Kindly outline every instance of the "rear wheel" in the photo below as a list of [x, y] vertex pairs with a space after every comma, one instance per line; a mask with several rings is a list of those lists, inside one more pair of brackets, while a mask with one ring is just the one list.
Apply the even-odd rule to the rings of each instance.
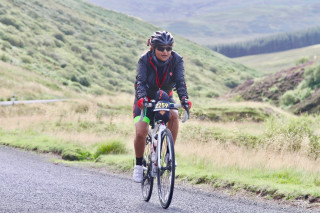
[[160, 164], [158, 167], [157, 177], [158, 181], [158, 192], [161, 205], [164, 209], [168, 208], [171, 202], [173, 194], [175, 178], [175, 163], [174, 144], [172, 135], [169, 129], [166, 129], [162, 134], [161, 140], [160, 155]]
[[151, 155], [151, 136], [148, 134], [146, 141], [145, 149], [143, 159], [143, 180], [141, 184], [142, 190], [143, 199], [147, 202], [150, 200], [152, 194], [154, 179], [151, 175], [152, 168]]

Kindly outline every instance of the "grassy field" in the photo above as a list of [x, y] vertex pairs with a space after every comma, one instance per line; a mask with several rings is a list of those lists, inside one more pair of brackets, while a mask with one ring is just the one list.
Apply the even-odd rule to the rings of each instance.
[[[264, 197], [270, 197], [276, 199], [298, 199], [313, 202], [320, 197], [320, 179], [319, 160], [320, 150], [319, 139], [320, 135], [319, 116], [306, 116], [298, 117], [267, 104], [248, 102], [227, 102], [223, 100], [206, 99], [194, 97], [193, 101], [192, 118], [186, 124], [181, 124], [176, 146], [177, 159], [179, 166], [177, 170], [177, 179], [183, 181], [189, 181], [195, 184], [204, 183], [217, 188], [227, 188], [234, 191], [245, 190]], [[77, 99], [59, 103], [20, 105], [4, 107], [0, 107], [0, 144], [31, 150], [59, 154], [65, 161], [75, 161], [98, 167], [105, 166], [124, 172], [131, 173], [135, 159], [133, 147], [134, 127], [131, 115], [133, 96], [125, 93], [121, 93], [116, 96], [104, 95], [105, 96], [78, 95]], [[65, 88], [59, 92], [47, 85], [49, 80], [35, 74], [33, 78], [37, 83], [38, 87], [43, 88], [48, 96], [77, 97], [71, 89]], [[29, 90], [34, 90], [35, 85], [25, 82], [20, 85], [24, 92], [19, 95], [26, 98]], [[24, 71], [12, 66], [9, 66], [13, 73]], [[35, 91], [34, 98], [43, 98], [43, 94]], [[14, 85], [14, 81], [8, 81], [6, 86]]]
[[312, 46], [287, 51], [279, 52], [280, 53], [265, 54], [249, 56], [236, 58], [234, 60], [237, 62], [244, 64], [249, 67], [253, 68], [265, 75], [277, 72], [283, 69], [287, 69], [296, 65], [302, 59], [312, 60], [320, 58], [320, 45], [314, 45]]

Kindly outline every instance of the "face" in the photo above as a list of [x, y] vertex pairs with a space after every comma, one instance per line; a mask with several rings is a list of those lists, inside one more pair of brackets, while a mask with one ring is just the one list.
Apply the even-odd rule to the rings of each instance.
[[157, 59], [162, 61], [164, 62], [168, 60], [171, 54], [172, 50], [172, 46], [158, 46], [160, 47], [156, 47], [155, 52]]

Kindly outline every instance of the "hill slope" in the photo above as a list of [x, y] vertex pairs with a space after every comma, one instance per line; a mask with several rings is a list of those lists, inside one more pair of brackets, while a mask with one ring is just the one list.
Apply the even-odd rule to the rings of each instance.
[[275, 53], [257, 55], [234, 58], [233, 60], [240, 63], [253, 68], [264, 74], [268, 74], [277, 72], [283, 69], [288, 69], [294, 66], [301, 60], [313, 60], [320, 57], [320, 45], [314, 45], [312, 46], [296, 49]]
[[[21, 0], [3, 0], [0, 4], [0, 60], [13, 64], [54, 79], [67, 86], [81, 92], [87, 92], [95, 94], [122, 92], [132, 93], [137, 61], [140, 55], [147, 51], [146, 41], [151, 34], [159, 28], [135, 18], [98, 7], [82, 1], [72, 0], [49, 0], [44, 3], [36, 0], [25, 1]], [[176, 36], [175, 50], [185, 57], [186, 73], [190, 95], [215, 96], [224, 92], [254, 75], [254, 70], [250, 69], [223, 56], [180, 37]]]
[[237, 96], [243, 98], [244, 100], [248, 100], [262, 102], [269, 102], [287, 109], [297, 114], [304, 113], [319, 113], [320, 97], [320, 66], [319, 61], [314, 60], [296, 66], [267, 76], [261, 79], [250, 80], [240, 85], [232, 90], [229, 95], [232, 97]]
[[221, 42], [226, 43], [233, 41], [245, 40], [272, 34], [277, 33], [294, 31], [316, 26], [320, 20], [319, 12], [320, 6], [319, 1], [315, 0], [306, 1], [296, 0], [284, 0], [280, 1], [274, 0], [269, 1], [257, 0], [245, 0], [241, 1], [231, 0], [224, 1], [212, 0], [192, 0], [186, 1], [180, 0], [164, 1], [130, 0], [110, 0], [106, 1], [102, 0], [89, 0], [89, 1], [105, 7], [141, 18], [204, 45], [212, 44], [216, 44]]

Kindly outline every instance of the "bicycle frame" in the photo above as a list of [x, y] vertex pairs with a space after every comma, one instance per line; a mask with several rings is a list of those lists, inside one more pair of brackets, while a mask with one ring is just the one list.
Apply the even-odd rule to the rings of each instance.
[[[162, 164], [161, 163], [160, 160], [161, 160], [160, 151], [161, 146], [159, 145], [162, 143], [162, 139], [161, 136], [163, 131], [167, 128], [165, 124], [162, 122], [160, 122], [155, 124], [154, 128], [150, 129], [149, 127], [149, 132], [152, 137], [152, 147], [154, 147], [155, 141], [155, 135], [157, 135], [157, 144], [156, 149], [157, 163], [157, 167]], [[169, 147], [169, 148], [171, 152], [171, 147]], [[160, 167], [159, 169], [161, 169]]]

